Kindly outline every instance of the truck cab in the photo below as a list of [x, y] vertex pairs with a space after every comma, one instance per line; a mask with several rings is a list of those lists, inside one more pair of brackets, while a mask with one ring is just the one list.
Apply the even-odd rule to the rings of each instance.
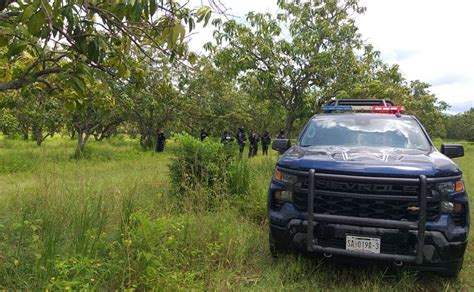
[[273, 255], [295, 249], [322, 254], [327, 257], [337, 256], [357, 260], [361, 258], [369, 260], [390, 262], [398, 266], [406, 264], [421, 270], [436, 271], [446, 276], [457, 276], [462, 267], [463, 259], [467, 244], [469, 227], [469, 205], [461, 170], [450, 158], [464, 156], [463, 145], [443, 144], [440, 152], [436, 149], [424, 128], [414, 116], [401, 114], [404, 109], [387, 100], [336, 100], [321, 108], [325, 112], [313, 116], [302, 130], [294, 146], [286, 139], [276, 139], [271, 147], [282, 153], [276, 165], [268, 193], [268, 209], [270, 249]]

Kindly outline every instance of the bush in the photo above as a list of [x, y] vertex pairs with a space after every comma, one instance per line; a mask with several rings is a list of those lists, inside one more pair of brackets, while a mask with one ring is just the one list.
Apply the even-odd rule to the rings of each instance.
[[207, 139], [203, 142], [186, 134], [182, 134], [176, 136], [176, 148], [174, 149], [175, 155], [170, 165], [171, 186], [175, 193], [183, 194], [194, 189], [203, 187], [207, 189], [214, 189], [227, 186], [227, 182], [228, 170], [234, 159], [235, 155], [230, 155], [223, 144], [211, 141]]
[[170, 165], [170, 172], [172, 189], [174, 193], [191, 195], [191, 193], [207, 191], [211, 194], [241, 194], [248, 193], [250, 189], [250, 173], [248, 161], [244, 160], [237, 160], [237, 150], [234, 144], [221, 144], [220, 142], [207, 139], [203, 142], [186, 134], [176, 135], [174, 152], [175, 156]]

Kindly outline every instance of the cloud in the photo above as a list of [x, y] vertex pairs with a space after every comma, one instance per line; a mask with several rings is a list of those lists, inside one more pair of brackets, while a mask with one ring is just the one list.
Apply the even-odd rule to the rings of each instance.
[[465, 83], [470, 81], [468, 77], [466, 75], [459, 72], [455, 72], [451, 73], [445, 74], [437, 78], [428, 81], [428, 83], [432, 85], [433, 86], [437, 86], [454, 84], [459, 83]]
[[392, 64], [400, 64], [400, 69], [407, 80], [420, 80], [432, 84], [430, 91], [440, 99], [452, 105], [451, 111], [458, 112], [468, 110], [474, 100], [474, 60], [471, 56], [474, 49], [474, 44], [468, 36], [470, 28], [474, 26], [474, 18], [471, 17], [471, 13], [474, 9], [474, 1], [464, 0], [457, 0], [455, 4], [437, 0], [421, 0], [415, 1], [407, 0], [391, 1], [369, 0], [362, 0], [362, 4], [367, 7], [367, 12], [357, 17], [357, 23], [364, 38], [380, 51], [383, 60]]
[[450, 114], [455, 114], [467, 111], [468, 110], [471, 108], [474, 108], [474, 101], [470, 100], [469, 101], [459, 102], [453, 101], [455, 102], [451, 104], [451, 108], [446, 112]]
[[400, 49], [395, 49], [394, 52], [396, 57], [396, 61], [403, 61], [410, 58], [414, 57], [415, 55], [419, 53], [419, 51], [418, 50], [410, 49], [404, 49], [398, 48]]

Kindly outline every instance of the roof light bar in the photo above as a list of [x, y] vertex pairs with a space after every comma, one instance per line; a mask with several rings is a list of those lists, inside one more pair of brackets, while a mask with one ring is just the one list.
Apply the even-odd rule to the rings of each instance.
[[343, 105], [340, 105], [336, 106], [322, 106], [322, 110], [326, 112], [339, 111], [362, 111], [376, 113], [398, 114], [399, 114], [404, 111], [404, 107], [402, 106], [371, 106]]

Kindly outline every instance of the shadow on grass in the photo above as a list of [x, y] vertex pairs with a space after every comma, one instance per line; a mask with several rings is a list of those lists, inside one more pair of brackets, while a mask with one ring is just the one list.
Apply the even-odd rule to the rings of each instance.
[[368, 290], [407, 291], [444, 291], [448, 290], [463, 291], [467, 289], [460, 279], [455, 279], [445, 278], [435, 273], [418, 271], [412, 266], [406, 265], [399, 267], [391, 263], [380, 261], [367, 260], [335, 256], [328, 258], [318, 254], [313, 254], [296, 251], [273, 259], [270, 265], [280, 275], [282, 283], [287, 287], [299, 288], [311, 286], [320, 288], [324, 290], [337, 290], [364, 291]]

